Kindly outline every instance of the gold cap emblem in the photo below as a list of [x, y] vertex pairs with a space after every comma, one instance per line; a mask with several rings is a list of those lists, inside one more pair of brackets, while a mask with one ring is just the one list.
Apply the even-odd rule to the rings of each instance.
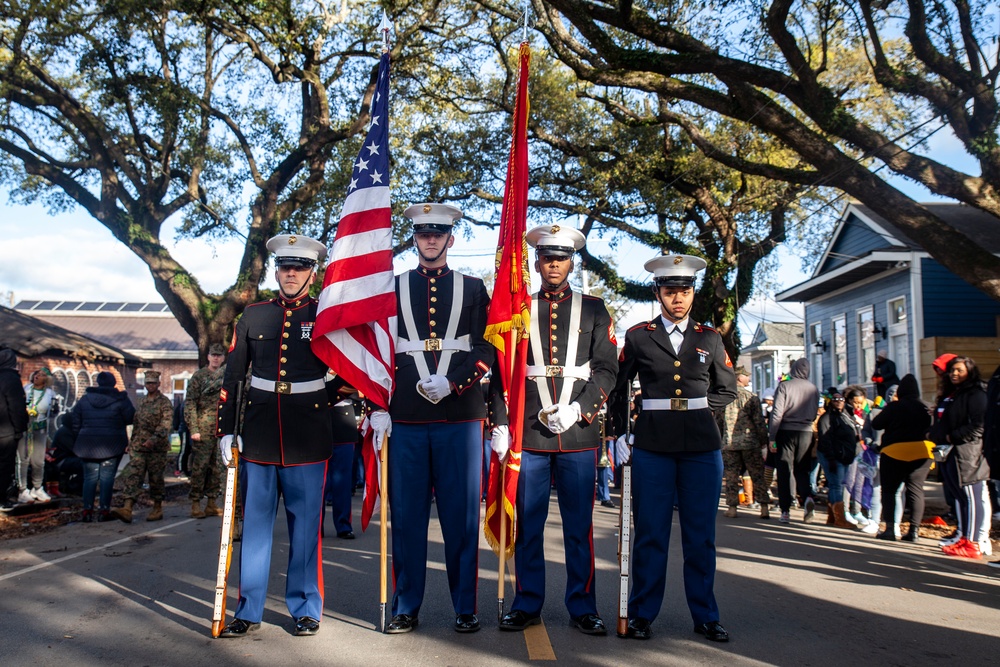
[[683, 262], [683, 258], [678, 256], [673, 259], [673, 263], [676, 265], [681, 263]]
[[293, 235], [289, 237], [288, 242], [291, 246], [297, 242], [297, 237]]
[[561, 228], [557, 225], [553, 225], [550, 230], [550, 234], [555, 234], [559, 232]]
[[425, 204], [423, 207], [423, 213], [427, 213], [431, 212], [432, 208], [430, 204]]

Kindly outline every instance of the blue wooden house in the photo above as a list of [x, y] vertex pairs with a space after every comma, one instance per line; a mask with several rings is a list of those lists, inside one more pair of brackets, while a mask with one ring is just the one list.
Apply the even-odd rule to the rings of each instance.
[[[999, 303], [951, 273], [889, 221], [859, 203], [848, 204], [811, 278], [775, 295], [778, 301], [804, 303], [806, 354], [811, 363], [811, 377], [819, 388], [861, 383], [874, 396], [872, 381], [877, 351], [884, 349], [896, 364], [898, 376], [913, 372], [920, 379], [925, 399], [933, 395], [935, 379], [929, 363], [942, 351], [971, 355], [988, 377], [997, 363]], [[1000, 253], [1000, 219], [962, 204], [932, 203], [924, 205], [947, 223], [981, 243], [989, 252]]]

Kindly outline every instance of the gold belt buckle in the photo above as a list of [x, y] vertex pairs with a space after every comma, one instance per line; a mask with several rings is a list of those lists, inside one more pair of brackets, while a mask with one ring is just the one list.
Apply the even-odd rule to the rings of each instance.
[[688, 399], [684, 398], [671, 398], [670, 400], [671, 410], [684, 411], [688, 410]]
[[554, 365], [549, 365], [545, 367], [545, 377], [563, 377], [563, 367]]
[[289, 382], [281, 381], [275, 381], [275, 392], [279, 394], [291, 394], [291, 385]]
[[441, 339], [425, 339], [424, 342], [425, 347], [425, 351], [438, 351], [442, 350]]

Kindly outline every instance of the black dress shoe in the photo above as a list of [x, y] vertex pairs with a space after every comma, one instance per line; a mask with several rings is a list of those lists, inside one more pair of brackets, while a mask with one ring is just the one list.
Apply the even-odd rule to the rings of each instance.
[[602, 507], [611, 508], [615, 508], [617, 507], [613, 501], [609, 500], [605, 500], [600, 503]]
[[503, 631], [522, 631], [528, 626], [540, 624], [541, 620], [539, 615], [530, 615], [525, 612], [518, 610], [512, 610], [503, 617], [499, 624], [499, 629]]
[[418, 617], [405, 614], [398, 614], [393, 616], [389, 624], [386, 629], [386, 634], [400, 634], [410, 632], [418, 625]]
[[651, 625], [648, 620], [641, 618], [633, 618], [628, 621], [626, 633], [623, 635], [619, 634], [620, 637], [627, 637], [642, 640], [648, 640], [652, 637]]
[[720, 642], [729, 642], [729, 636], [727, 632], [718, 621], [713, 621], [704, 624], [696, 625], [694, 629], [696, 633], [701, 634], [711, 641]]
[[592, 635], [606, 635], [607, 630], [604, 621], [596, 614], [585, 614], [572, 619], [571, 624], [585, 634]]
[[261, 623], [251, 623], [242, 619], [236, 618], [227, 625], [222, 631], [219, 636], [221, 638], [237, 638], [242, 637], [253, 631], [257, 630], [261, 627]]
[[315, 635], [319, 632], [320, 622], [312, 617], [304, 616], [296, 619], [294, 634], [297, 636], [310, 636]]
[[454, 627], [455, 631], [462, 633], [469, 633], [478, 631], [480, 628], [480, 622], [475, 614], [458, 614], [455, 620]]
[[338, 538], [351, 540], [355, 539], [355, 534], [351, 531], [341, 531], [336, 534]]

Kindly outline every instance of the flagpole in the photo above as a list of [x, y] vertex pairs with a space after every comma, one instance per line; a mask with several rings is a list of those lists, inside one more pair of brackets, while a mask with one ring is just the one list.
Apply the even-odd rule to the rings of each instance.
[[380, 483], [379, 493], [380, 497], [380, 601], [379, 614], [380, 632], [386, 633], [387, 583], [388, 577], [387, 559], [388, 547], [388, 497], [387, 493], [388, 479], [387, 461], [388, 457], [388, 435], [383, 435], [380, 454], [381, 460]]
[[[499, 480], [500, 498], [500, 520], [498, 582], [497, 604], [498, 610], [498, 622], [502, 621], [505, 611], [505, 573], [507, 541], [507, 517], [506, 508], [502, 505], [506, 499], [505, 487], [507, 457], [501, 463]], [[516, 329], [512, 328], [508, 359], [509, 359], [509, 372], [508, 377], [513, 380], [514, 375], [515, 357], [516, 357], [514, 339], [517, 335]], [[507, 458], [510, 456], [509, 447], [513, 442], [514, 434], [509, 433]], [[510, 395], [508, 390], [508, 401]]]
[[[387, 561], [388, 557], [388, 496], [387, 492], [388, 482], [388, 434], [382, 437], [380, 454], [381, 460], [380, 482], [379, 486], [380, 504], [380, 600], [379, 613], [380, 631], [384, 634], [387, 630], [388, 573]], [[383, 34], [383, 54], [390, 50], [390, 34], [391, 24], [384, 9], [379, 29]]]

